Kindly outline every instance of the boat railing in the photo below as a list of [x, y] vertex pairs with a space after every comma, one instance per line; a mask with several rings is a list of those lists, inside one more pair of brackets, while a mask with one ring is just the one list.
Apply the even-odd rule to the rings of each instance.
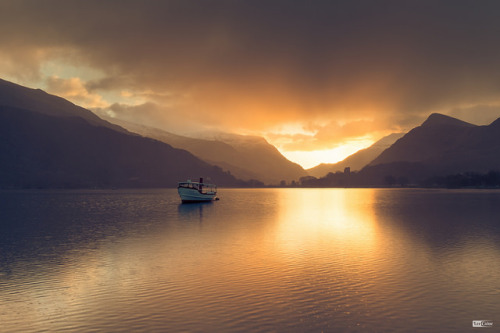
[[179, 184], [178, 182], [178, 187], [189, 188], [195, 189], [204, 194], [209, 193], [216, 193], [217, 189], [217, 187], [215, 184], [211, 184], [195, 182], [180, 182]]

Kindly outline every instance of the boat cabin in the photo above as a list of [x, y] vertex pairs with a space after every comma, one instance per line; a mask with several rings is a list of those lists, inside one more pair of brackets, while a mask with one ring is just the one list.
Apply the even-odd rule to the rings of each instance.
[[213, 194], [217, 192], [217, 187], [215, 184], [203, 183], [203, 178], [200, 178], [200, 182], [193, 182], [190, 180], [185, 181], [187, 182], [179, 182], [178, 184], [178, 188], [194, 189], [203, 194]]

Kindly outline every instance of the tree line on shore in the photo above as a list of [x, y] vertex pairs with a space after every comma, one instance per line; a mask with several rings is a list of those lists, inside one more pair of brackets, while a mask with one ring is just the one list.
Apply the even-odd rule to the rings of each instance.
[[299, 181], [293, 181], [289, 183], [282, 181], [278, 187], [326, 188], [374, 187], [405, 187], [466, 188], [500, 188], [500, 171], [495, 170], [491, 170], [485, 173], [471, 172], [458, 173], [441, 176], [435, 176], [429, 177], [419, 180], [415, 180], [407, 176], [400, 176], [386, 175], [376, 181], [372, 180], [368, 180], [361, 174], [357, 172], [342, 172], [330, 173], [323, 177], [319, 178], [308, 176], [300, 178]]

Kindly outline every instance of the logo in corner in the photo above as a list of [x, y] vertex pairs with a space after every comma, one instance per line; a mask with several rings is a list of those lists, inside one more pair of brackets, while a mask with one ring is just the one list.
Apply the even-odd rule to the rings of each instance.
[[472, 327], [492, 327], [493, 325], [493, 321], [491, 320], [473, 320], [472, 323]]

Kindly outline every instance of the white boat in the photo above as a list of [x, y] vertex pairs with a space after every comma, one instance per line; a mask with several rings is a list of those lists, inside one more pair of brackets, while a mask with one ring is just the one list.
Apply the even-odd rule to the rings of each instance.
[[213, 184], [204, 183], [201, 177], [199, 182], [192, 182], [190, 179], [185, 182], [179, 182], [177, 188], [181, 199], [183, 203], [200, 202], [204, 202], [218, 200], [216, 196], [217, 192], [217, 186]]

